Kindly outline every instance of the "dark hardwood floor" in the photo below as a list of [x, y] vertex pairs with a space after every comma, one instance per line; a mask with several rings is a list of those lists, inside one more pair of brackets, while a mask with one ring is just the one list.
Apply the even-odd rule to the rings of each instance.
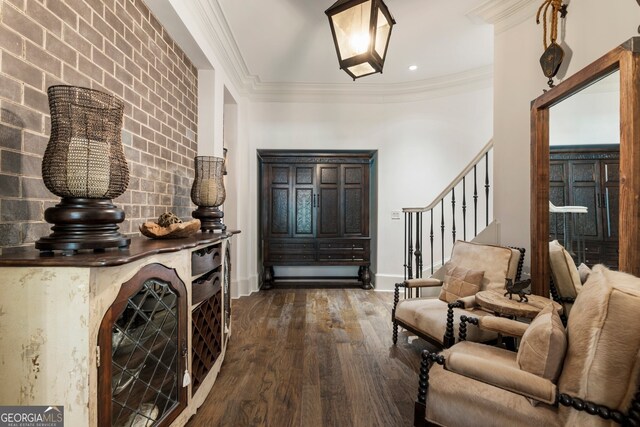
[[421, 351], [429, 345], [418, 338], [410, 343], [401, 332], [396, 348], [391, 343], [391, 324], [392, 294], [354, 289], [276, 289], [260, 292], [233, 301], [232, 335], [222, 369], [211, 393], [187, 426], [272, 426], [277, 427], [292, 426], [317, 427], [382, 426], [412, 426], [414, 400], [417, 394], [417, 373]]

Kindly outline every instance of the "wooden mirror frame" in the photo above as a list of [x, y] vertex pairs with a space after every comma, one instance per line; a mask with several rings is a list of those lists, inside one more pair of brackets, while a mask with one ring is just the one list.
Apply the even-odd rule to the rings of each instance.
[[531, 102], [531, 113], [531, 257], [532, 294], [549, 296], [549, 271], [548, 254], [549, 232], [549, 108], [615, 71], [620, 70], [620, 180], [619, 223], [619, 270], [640, 276], [640, 37], [633, 37]]

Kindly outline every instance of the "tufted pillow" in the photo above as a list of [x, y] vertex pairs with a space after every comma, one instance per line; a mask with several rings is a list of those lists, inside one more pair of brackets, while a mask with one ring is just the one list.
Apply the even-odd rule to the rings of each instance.
[[470, 270], [459, 266], [451, 262], [447, 262], [444, 267], [445, 271], [445, 275], [441, 292], [438, 299], [448, 303], [456, 301], [461, 298], [468, 296], [474, 295], [479, 291], [484, 275], [483, 271]]
[[548, 304], [539, 313], [526, 330], [522, 337], [516, 360], [519, 366], [523, 370], [555, 382], [561, 371], [567, 346], [566, 332], [564, 328], [558, 312], [552, 304]]

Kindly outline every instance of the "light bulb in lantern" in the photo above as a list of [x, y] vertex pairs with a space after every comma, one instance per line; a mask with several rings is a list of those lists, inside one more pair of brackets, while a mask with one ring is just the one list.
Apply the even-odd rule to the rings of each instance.
[[369, 48], [369, 44], [370, 40], [369, 35], [365, 33], [353, 33], [350, 38], [350, 46], [355, 55], [360, 54], [367, 52]]

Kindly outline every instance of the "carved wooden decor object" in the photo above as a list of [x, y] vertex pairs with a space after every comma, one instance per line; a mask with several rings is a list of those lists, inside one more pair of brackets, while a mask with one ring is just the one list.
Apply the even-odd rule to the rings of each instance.
[[[540, 62], [544, 75], [549, 78], [548, 82], [549, 88], [554, 86], [553, 78], [557, 73], [564, 58], [564, 51], [560, 45], [556, 42], [557, 38], [558, 14], [562, 18], [566, 17], [568, 4], [562, 4], [562, 0], [544, 0], [543, 4], [539, 7], [536, 17], [536, 23], [540, 25], [540, 17], [542, 14], [543, 29], [543, 38], [544, 52], [540, 58]], [[547, 43], [547, 34], [549, 37], [549, 43]], [[551, 27], [548, 31], [547, 25]]]

